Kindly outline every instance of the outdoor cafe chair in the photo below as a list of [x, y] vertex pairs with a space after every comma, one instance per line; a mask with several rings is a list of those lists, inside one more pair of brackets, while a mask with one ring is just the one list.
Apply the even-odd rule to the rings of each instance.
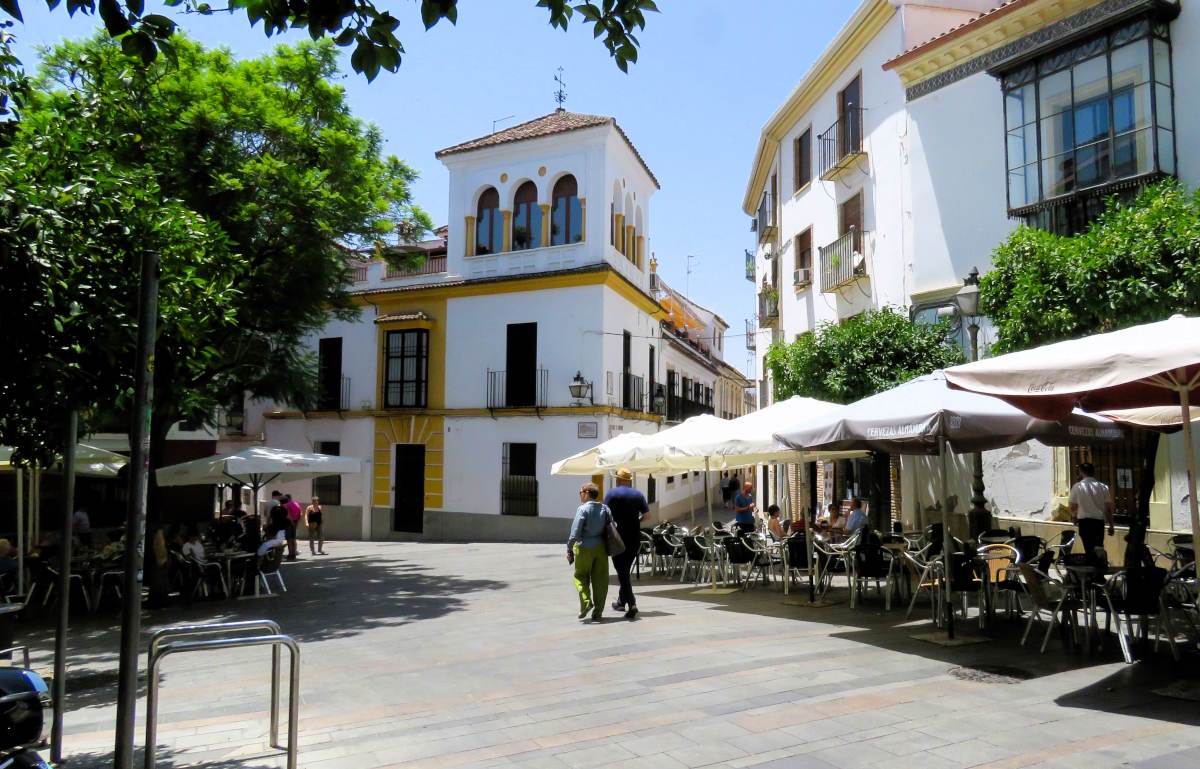
[[276, 578], [280, 592], [286, 592], [287, 589], [279, 569], [283, 559], [284, 546], [271, 547], [264, 555], [257, 557], [257, 577], [267, 595], [272, 595], [268, 579], [271, 575]]
[[644, 529], [639, 532], [639, 541], [636, 561], [637, 569], [637, 576], [640, 580], [640, 570], [643, 564], [652, 568], [653, 564], [654, 550], [654, 542], [652, 534]]
[[977, 538], [979, 545], [996, 544], [1001, 544], [1009, 542], [1013, 538], [1007, 529], [990, 529], [981, 533]]
[[[757, 555], [743, 538], [730, 536], [723, 539], [720, 543], [724, 549], [726, 565], [732, 570], [735, 584], [742, 584], [742, 567], [746, 568], [747, 578], [752, 570]], [[727, 574], [726, 582], [728, 585], [728, 576]]]
[[[874, 532], [862, 533], [852, 552], [850, 607], [855, 608], [865, 588], [873, 579], [877, 593], [883, 592], [885, 603], [885, 610], [890, 610], [895, 571], [900, 562], [895, 560], [891, 551], [885, 548], [879, 536]], [[885, 586], [881, 589], [880, 584], [882, 579]]]
[[744, 536], [741, 541], [753, 552], [755, 556], [747, 575], [746, 581], [743, 586], [744, 590], [752, 584], [756, 574], [762, 575], [764, 582], [769, 581], [776, 570], [782, 571], [783, 563], [781, 551], [772, 540], [756, 536]]
[[1047, 550], [1054, 553], [1054, 564], [1060, 575], [1065, 575], [1065, 566], [1067, 562], [1067, 556], [1071, 554], [1073, 548], [1077, 537], [1077, 533], [1075, 529], [1068, 529], [1060, 532], [1059, 543], [1047, 546]]
[[785, 580], [796, 580], [798, 585], [800, 576], [807, 576], [810, 571], [810, 561], [807, 537], [805, 531], [801, 529], [792, 533], [782, 541], [786, 554], [787, 573], [785, 575]]
[[[1130, 642], [1137, 637], [1134, 630], [1133, 618], [1138, 618], [1143, 641], [1148, 640], [1148, 624], [1153, 621], [1155, 628], [1155, 652], [1161, 637], [1165, 636], [1175, 662], [1180, 659], [1171, 622], [1171, 610], [1164, 600], [1164, 590], [1167, 584], [1168, 572], [1160, 567], [1135, 567], [1117, 573], [1104, 589], [1117, 623], [1118, 633], [1122, 635], [1120, 625], [1121, 616], [1125, 618]], [[1130, 659], [1125, 641], [1122, 636], [1122, 647], [1128, 662]]]
[[1054, 627], [1069, 619], [1073, 638], [1076, 627], [1075, 609], [1079, 607], [1080, 596], [1061, 582], [1038, 570], [1031, 563], [1020, 563], [1019, 568], [1026, 591], [1031, 603], [1030, 615], [1020, 642], [1024, 647], [1035, 620], [1041, 620], [1042, 611], [1050, 614], [1040, 651], [1043, 654]]
[[[42, 606], [48, 606], [57, 589], [60, 571], [50, 564], [39, 562], [34, 568], [33, 584], [30, 589], [27, 604], [32, 602], [35, 591], [40, 588], [44, 591]], [[69, 586], [78, 586], [86, 609], [90, 614], [94, 608], [87, 582], [84, 576], [77, 571], [72, 571], [68, 580]]]
[[905, 620], [910, 618], [916, 603], [922, 591], [927, 591], [930, 596], [935, 621], [940, 621], [940, 602], [942, 598], [941, 583], [940, 579], [942, 570], [941, 556], [941, 544], [939, 540], [930, 540], [919, 550], [905, 550], [902, 555], [912, 575], [916, 578]]
[[119, 562], [111, 562], [100, 570], [95, 602], [98, 609], [102, 605], [106, 591], [110, 589], [116, 597], [119, 604], [123, 597], [122, 588], [124, 574]]
[[689, 574], [694, 572], [696, 576], [694, 582], [698, 583], [705, 564], [710, 560], [703, 543], [703, 534], [697, 533], [685, 535], [681, 538], [684, 548], [684, 560], [680, 572], [680, 583], [684, 582]]
[[224, 571], [220, 563], [214, 561], [202, 560], [192, 555], [185, 558], [198, 577], [192, 593], [193, 599], [198, 592], [207, 597], [210, 593], [210, 586], [214, 584], [219, 585], [223, 596], [227, 598], [231, 596], [230, 589], [226, 581]]
[[988, 558], [982, 563], [987, 571], [990, 594], [987, 598], [994, 607], [1001, 591], [1005, 592], [1006, 598], [1006, 607], [1011, 617], [1014, 590], [1019, 589], [1019, 583], [1010, 577], [1010, 567], [1021, 561], [1020, 554], [1016, 548], [1009, 544], [985, 544], [978, 548], [978, 553]]
[[661, 571], [668, 576], [672, 576], [676, 567], [682, 565], [683, 543], [673, 535], [674, 526], [668, 525], [656, 528], [652, 535], [654, 546], [653, 552], [654, 556], [655, 572]]
[[815, 548], [817, 552], [817, 559], [819, 596], [823, 597], [825, 593], [831, 586], [834, 573], [840, 571], [846, 573], [848, 580], [852, 580], [853, 558], [849, 555], [857, 544], [861, 530], [841, 543], [834, 543], [819, 535], [814, 535]]

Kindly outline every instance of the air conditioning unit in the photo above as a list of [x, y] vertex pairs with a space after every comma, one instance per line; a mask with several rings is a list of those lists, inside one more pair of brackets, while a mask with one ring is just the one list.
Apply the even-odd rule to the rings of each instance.
[[658, 294], [661, 290], [660, 278], [657, 273], [653, 272], [649, 274], [649, 291], [653, 294]]
[[855, 251], [852, 256], [852, 262], [855, 274], [861, 274], [865, 273], [866, 264], [865, 263], [865, 258], [862, 253]]
[[794, 286], [798, 287], [810, 285], [812, 277], [810, 268], [798, 268], [794, 270]]

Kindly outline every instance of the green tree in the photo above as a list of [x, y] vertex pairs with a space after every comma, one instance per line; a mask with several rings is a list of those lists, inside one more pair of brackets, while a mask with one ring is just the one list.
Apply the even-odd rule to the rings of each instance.
[[[408, 187], [416, 174], [396, 158], [381, 156], [381, 133], [350, 115], [342, 89], [336, 85], [336, 48], [328, 41], [278, 48], [272, 56], [237, 62], [227, 51], [208, 51], [178, 36], [174, 42], [179, 67], [159, 62], [145, 68], [107, 39], [60, 46], [48, 55], [8, 152], [14, 165], [32, 177], [48, 172], [65, 183], [76, 170], [45, 151], [46, 145], [72, 147], [71, 161], [79, 165], [88, 157], [103, 159], [111, 179], [132, 179], [137, 196], [129, 202], [108, 185], [96, 204], [118, 213], [133, 210], [148, 226], [115, 233], [117, 253], [137, 257], [145, 247], [163, 252], [160, 325], [157, 346], [151, 462], [158, 466], [167, 429], [179, 420], [212, 425], [218, 408], [239, 401], [245, 393], [306, 406], [314, 400], [315, 366], [302, 341], [334, 318], [355, 313], [344, 290], [347, 274], [342, 244], [359, 245], [419, 236], [431, 226], [427, 214], [412, 205]], [[69, 242], [60, 263], [15, 284], [55, 294], [56, 303], [40, 318], [22, 314], [23, 302], [0, 301], [20, 330], [48, 320], [54, 332], [45, 344], [60, 346], [78, 337], [60, 335], [54, 321], [68, 317], [72, 309], [57, 293], [68, 287], [94, 295], [85, 351], [104, 359], [81, 367], [104, 379], [90, 397], [63, 401], [120, 408], [130, 393], [122, 373], [133, 360], [132, 324], [138, 272], [126, 259], [107, 281], [95, 280], [98, 259], [82, 262]], [[148, 236], [162, 225], [155, 212], [169, 204], [191, 228], [179, 240], [194, 245], [168, 264], [168, 246]], [[57, 221], [59, 204], [48, 192], [46, 216]], [[19, 373], [5, 371], [0, 389]], [[121, 313], [104, 313], [107, 304], [121, 307]]]
[[1175, 313], [1200, 313], [1200, 192], [1189, 193], [1177, 180], [1167, 180], [1147, 188], [1126, 205], [1110, 198], [1104, 213], [1084, 232], [1068, 238], [1025, 226], [1014, 231], [992, 254], [993, 269], [981, 279], [981, 309], [995, 326], [995, 352], [1006, 352], [1166, 318]]
[[[372, 81], [381, 68], [394, 72], [399, 68], [404, 48], [395, 33], [400, 21], [370, 0], [299, 0], [291, 3], [278, 0], [230, 0], [226, 6], [230, 12], [243, 11], [250, 25], [261, 23], [266, 36], [292, 28], [307, 29], [313, 40], [329, 38], [341, 46], [354, 46], [350, 65]], [[634, 33], [645, 28], [645, 14], [658, 11], [654, 0], [585, 0], [573, 3], [568, 0], [537, 0], [537, 6], [547, 9], [551, 26], [566, 30], [575, 12], [593, 27], [594, 37], [600, 38], [621, 71], [637, 60], [639, 41]], [[165, 15], [144, 12], [144, 0], [66, 0], [66, 11], [72, 15], [79, 11], [100, 16], [109, 35], [120, 39], [124, 50], [148, 63], [155, 59], [159, 50], [174, 57], [173, 34], [177, 24]], [[456, 24], [458, 12], [457, 0], [420, 0], [421, 19], [427, 30], [443, 19]], [[165, 0], [168, 6], [182, 6], [185, 12], [208, 16], [216, 10], [205, 0]], [[21, 20], [19, 0], [0, 0], [0, 11]], [[52, 10], [61, 0], [46, 0]]]
[[962, 351], [948, 339], [945, 324], [928, 325], [911, 322], [906, 313], [897, 308], [886, 307], [851, 317], [839, 324], [825, 323], [790, 344], [774, 343], [766, 353], [765, 366], [771, 373], [774, 384], [774, 396], [778, 401], [796, 394], [837, 403], [849, 403], [891, 388], [917, 376], [964, 361]]

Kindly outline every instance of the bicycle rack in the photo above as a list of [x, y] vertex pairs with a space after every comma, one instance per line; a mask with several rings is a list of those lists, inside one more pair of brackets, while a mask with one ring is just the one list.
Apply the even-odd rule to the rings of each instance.
[[[168, 627], [155, 632], [150, 638], [145, 753], [145, 769], [154, 769], [155, 764], [159, 676], [158, 671], [162, 659], [174, 653], [268, 645], [272, 646], [272, 663], [270, 705], [271, 747], [281, 748], [278, 736], [278, 713], [280, 658], [280, 646], [287, 646], [290, 653], [288, 752], [287, 769], [296, 769], [299, 696], [299, 648], [294, 639], [279, 632], [279, 624], [270, 620], [250, 620], [225, 623]], [[269, 635], [235, 635], [248, 630], [271, 630]], [[212, 636], [207, 640], [167, 642], [173, 639]]]

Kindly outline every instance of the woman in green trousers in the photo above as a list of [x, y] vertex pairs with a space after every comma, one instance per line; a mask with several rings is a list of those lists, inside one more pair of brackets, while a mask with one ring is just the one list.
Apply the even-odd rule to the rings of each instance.
[[599, 490], [595, 484], [588, 482], [580, 488], [581, 505], [577, 509], [567, 544], [567, 562], [574, 565], [574, 582], [579, 595], [580, 605], [579, 619], [584, 620], [590, 614], [592, 621], [600, 621], [608, 590], [609, 580], [608, 557], [605, 546], [606, 525], [611, 518], [609, 510], [599, 499]]

